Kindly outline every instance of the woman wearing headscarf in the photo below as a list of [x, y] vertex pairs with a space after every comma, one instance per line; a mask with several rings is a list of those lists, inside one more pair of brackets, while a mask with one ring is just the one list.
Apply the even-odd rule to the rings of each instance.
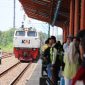
[[64, 74], [65, 85], [71, 85], [72, 83], [72, 79], [75, 75], [79, 65], [78, 58], [79, 60], [79, 55], [78, 46], [78, 42], [76, 38], [74, 38], [72, 42], [71, 42], [68, 50], [66, 54], [65, 52], [64, 58], [65, 66], [64, 71], [63, 75]]

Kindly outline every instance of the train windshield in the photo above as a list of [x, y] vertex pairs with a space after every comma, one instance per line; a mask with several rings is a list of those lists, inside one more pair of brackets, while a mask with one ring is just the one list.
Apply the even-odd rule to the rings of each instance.
[[34, 31], [29, 31], [28, 30], [27, 35], [30, 36], [36, 37], [37, 35], [38, 34]]
[[14, 35], [19, 36], [25, 36], [25, 31], [16, 31], [16, 34]]

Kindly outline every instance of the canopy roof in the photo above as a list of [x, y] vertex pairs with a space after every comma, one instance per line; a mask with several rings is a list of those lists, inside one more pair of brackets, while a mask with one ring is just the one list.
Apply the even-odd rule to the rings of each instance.
[[57, 26], [62, 27], [63, 24], [68, 24], [69, 20], [69, 16], [70, 12], [69, 13], [70, 9], [70, 0], [19, 0], [21, 3], [24, 9], [24, 10], [28, 17], [36, 19], [41, 21], [48, 22], [50, 24]]

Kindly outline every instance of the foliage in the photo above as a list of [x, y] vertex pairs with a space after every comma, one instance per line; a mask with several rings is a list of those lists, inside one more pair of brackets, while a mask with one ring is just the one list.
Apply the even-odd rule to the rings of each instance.
[[1, 32], [0, 30], [0, 47], [3, 49], [1, 50], [8, 51], [12, 51], [12, 48], [13, 36], [15, 29], [11, 28], [13, 29], [11, 29], [7, 31]]

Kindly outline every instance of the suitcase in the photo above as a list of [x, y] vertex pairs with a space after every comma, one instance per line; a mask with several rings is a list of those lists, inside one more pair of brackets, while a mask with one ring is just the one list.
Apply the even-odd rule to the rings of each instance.
[[47, 82], [47, 77], [40, 77], [39, 85], [48, 85]]
[[42, 76], [44, 77], [40, 77], [39, 85], [54, 85], [52, 82], [47, 76]]

